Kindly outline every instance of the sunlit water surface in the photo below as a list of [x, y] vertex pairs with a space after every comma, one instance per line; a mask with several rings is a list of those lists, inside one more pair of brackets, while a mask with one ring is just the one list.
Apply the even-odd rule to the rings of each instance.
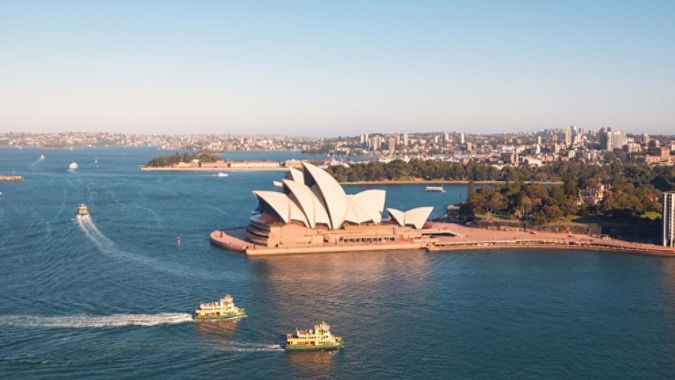
[[[24, 182], [0, 184], [0, 375], [15, 378], [282, 378], [514, 378], [518, 379], [589, 378], [675, 378], [675, 260], [595, 252], [521, 251], [432, 253], [412, 252], [288, 256], [252, 259], [210, 246], [207, 235], [213, 228], [245, 225], [255, 202], [252, 189], [271, 189], [282, 173], [233, 173], [223, 178], [211, 173], [146, 173], [137, 167], [160, 152], [153, 149], [96, 149], [64, 150], [0, 149], [0, 173], [17, 172], [25, 177]], [[324, 319], [347, 341], [343, 352], [285, 354], [280, 346], [285, 333]], [[423, 205], [434, 205], [438, 216], [447, 204], [463, 199], [465, 186], [446, 186], [447, 193], [426, 193], [423, 186], [389, 186], [387, 206], [403, 209]], [[191, 322], [190, 313], [199, 301], [214, 300], [226, 293], [234, 294], [237, 303], [247, 308], [250, 317], [239, 321]], [[227, 158], [300, 158], [299, 153], [231, 153]], [[73, 215], [79, 202], [87, 202], [92, 218], [77, 220]], [[81, 167], [74, 173], [66, 169], [72, 159]]]

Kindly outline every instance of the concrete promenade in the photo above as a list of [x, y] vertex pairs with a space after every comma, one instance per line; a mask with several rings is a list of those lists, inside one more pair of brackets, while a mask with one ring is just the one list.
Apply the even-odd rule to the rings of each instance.
[[216, 230], [211, 233], [210, 237], [212, 244], [232, 251], [243, 252], [251, 256], [266, 255], [313, 253], [362, 252], [424, 249], [428, 251], [440, 251], [502, 249], [542, 249], [592, 250], [629, 253], [646, 255], [675, 257], [675, 248], [643, 243], [635, 243], [621, 240], [584, 235], [548, 232], [501, 231], [469, 227], [459, 224], [434, 222], [426, 224], [425, 229], [433, 237], [425, 237], [420, 239], [366, 244], [350, 243], [312, 247], [269, 247], [257, 246], [243, 239], [243, 228], [225, 231]]

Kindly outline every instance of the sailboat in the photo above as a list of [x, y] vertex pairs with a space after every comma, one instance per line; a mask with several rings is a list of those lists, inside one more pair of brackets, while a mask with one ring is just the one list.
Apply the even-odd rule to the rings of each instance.
[[69, 164], [68, 169], [72, 171], [73, 171], [77, 170], [79, 166], [78, 165], [76, 162], [73, 161]]

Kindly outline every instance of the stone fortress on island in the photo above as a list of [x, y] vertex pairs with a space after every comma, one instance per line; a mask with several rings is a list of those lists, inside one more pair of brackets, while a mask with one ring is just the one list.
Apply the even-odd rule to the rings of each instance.
[[386, 191], [377, 189], [366, 190], [355, 194], [347, 194], [339, 183], [323, 169], [309, 163], [302, 163], [302, 170], [291, 168], [289, 178], [282, 180], [282, 191], [253, 191], [258, 200], [258, 206], [246, 229], [237, 231], [215, 231], [210, 235], [213, 243], [228, 249], [254, 254], [355, 251], [363, 250], [421, 249], [426, 246], [434, 231], [427, 219], [432, 211], [433, 207], [421, 207], [403, 211], [391, 208], [387, 209], [390, 218], [383, 219]]

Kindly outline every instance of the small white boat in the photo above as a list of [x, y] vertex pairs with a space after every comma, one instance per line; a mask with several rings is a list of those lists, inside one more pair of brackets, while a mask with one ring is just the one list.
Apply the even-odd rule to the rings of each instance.
[[71, 170], [77, 170], [79, 166], [78, 165], [76, 162], [72, 161], [69, 165], [68, 169]]
[[40, 160], [44, 160], [45, 158], [44, 154], [41, 154], [39, 158]]
[[219, 172], [217, 175], [217, 177], [228, 177], [228, 174], [227, 173]]
[[283, 183], [281, 181], [275, 180], [273, 182], [274, 186], [279, 188], [283, 188]]
[[445, 192], [443, 186], [427, 186], [426, 189], [427, 192]]

